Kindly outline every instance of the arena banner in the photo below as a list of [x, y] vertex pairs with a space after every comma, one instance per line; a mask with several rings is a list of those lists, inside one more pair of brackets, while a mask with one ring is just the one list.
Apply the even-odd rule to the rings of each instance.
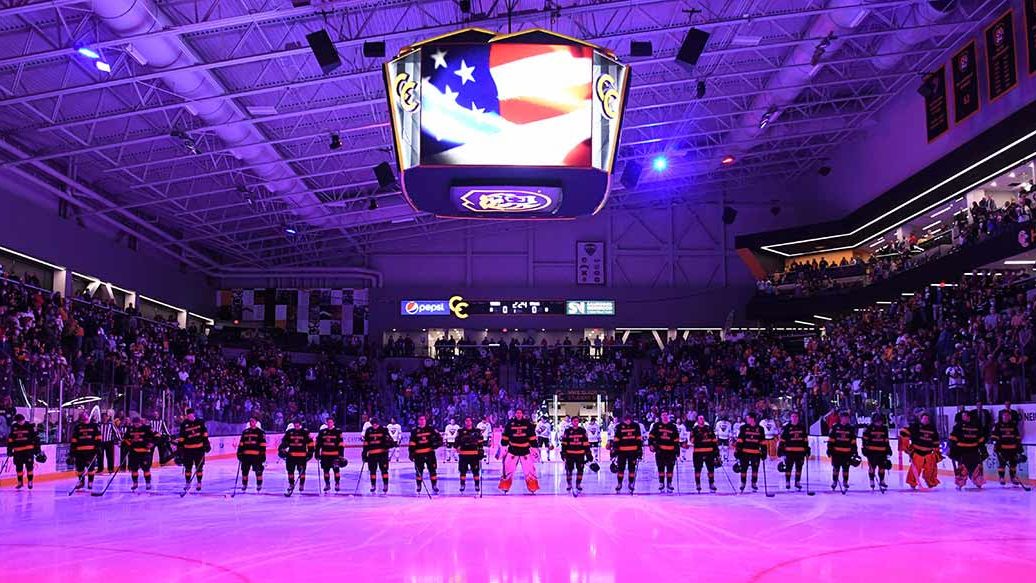
[[978, 112], [980, 105], [979, 84], [977, 72], [977, 46], [975, 41], [971, 41], [959, 51], [953, 55], [951, 76], [952, 82], [954, 113], [954, 122], [958, 124]]
[[923, 91], [925, 108], [927, 141], [931, 142], [948, 131], [949, 127], [948, 105], [947, 101], [945, 65], [925, 77]]
[[1036, 0], [1023, 0], [1025, 13], [1024, 32], [1025, 30], [1027, 56], [1028, 70], [1029, 74], [1036, 74]]
[[1015, 87], [1018, 82], [1018, 76], [1013, 21], [1013, 10], [1008, 10], [1004, 15], [992, 23], [985, 31], [985, 41], [989, 98], [992, 103]]

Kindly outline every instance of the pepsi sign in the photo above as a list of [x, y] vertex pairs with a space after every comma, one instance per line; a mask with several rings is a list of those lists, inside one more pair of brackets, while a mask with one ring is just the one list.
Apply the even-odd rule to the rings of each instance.
[[450, 314], [449, 306], [447, 300], [401, 300], [401, 315], [406, 316], [446, 316]]

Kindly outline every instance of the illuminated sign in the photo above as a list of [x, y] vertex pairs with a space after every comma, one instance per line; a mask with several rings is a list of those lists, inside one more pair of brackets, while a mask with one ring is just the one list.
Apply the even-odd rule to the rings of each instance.
[[408, 316], [445, 316], [451, 314], [451, 309], [446, 300], [401, 300], [401, 315]]
[[478, 186], [480, 187], [452, 187], [450, 191], [455, 207], [459, 210], [480, 214], [549, 214], [554, 212], [560, 204], [562, 189], [549, 187]]
[[571, 300], [566, 302], [566, 315], [570, 315], [581, 316], [585, 315], [590, 316], [615, 316], [615, 302], [610, 300]]
[[562, 315], [577, 316], [615, 316], [615, 301], [609, 300], [466, 300], [461, 295], [455, 295], [446, 300], [401, 300], [401, 316], [453, 316], [459, 319], [466, 319], [473, 315], [478, 316]]

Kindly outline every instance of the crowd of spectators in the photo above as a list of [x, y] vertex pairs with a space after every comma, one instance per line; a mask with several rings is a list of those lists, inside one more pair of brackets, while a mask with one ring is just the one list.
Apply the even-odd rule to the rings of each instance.
[[1030, 192], [1021, 191], [999, 206], [990, 196], [974, 201], [969, 208], [963, 209], [948, 219], [949, 229], [935, 229], [892, 241], [875, 249], [864, 258], [858, 255], [846, 256], [829, 262], [826, 258], [791, 261], [785, 269], [757, 282], [757, 291], [764, 295], [782, 295], [805, 296], [822, 292], [835, 293], [843, 289], [868, 285], [887, 279], [896, 273], [915, 268], [945, 254], [1000, 234], [1011, 226], [1031, 223], [1034, 201]]

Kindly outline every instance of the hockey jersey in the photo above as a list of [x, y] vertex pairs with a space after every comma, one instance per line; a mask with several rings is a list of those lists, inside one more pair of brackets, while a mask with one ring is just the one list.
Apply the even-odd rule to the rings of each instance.
[[612, 449], [615, 453], [620, 454], [641, 456], [643, 448], [643, 439], [639, 423], [633, 422], [629, 423], [621, 422], [615, 426], [614, 434], [612, 438]]
[[561, 442], [561, 454], [564, 459], [587, 460], [591, 458], [590, 449], [590, 445], [586, 429], [579, 427], [569, 427], [563, 434]]
[[389, 436], [396, 444], [400, 443], [402, 435], [402, 429], [400, 424], [396, 423], [390, 423], [386, 425], [386, 429], [388, 430]]
[[870, 423], [864, 430], [862, 437], [862, 448], [865, 456], [884, 456], [891, 455], [892, 453], [889, 437], [888, 427], [884, 424], [880, 425]]
[[470, 429], [460, 429], [456, 438], [456, 445], [459, 455], [464, 456], [476, 456], [480, 458], [483, 456], [483, 450], [484, 442], [482, 432], [475, 427]]
[[177, 439], [178, 448], [195, 451], [199, 450], [210, 451], [209, 437], [206, 425], [200, 418], [193, 421], [189, 420], [184, 420], [180, 425], [180, 430]]
[[784, 455], [799, 456], [807, 454], [809, 450], [808, 431], [805, 425], [801, 423], [795, 424], [789, 422], [783, 428], [780, 435], [780, 441], [778, 449], [778, 455]]
[[718, 451], [718, 438], [712, 428], [706, 424], [694, 426], [691, 431], [691, 436], [693, 447], [693, 452], [697, 454], [714, 453]]
[[249, 427], [244, 430], [240, 437], [237, 451], [237, 455], [242, 456], [257, 456], [265, 459], [267, 445], [265, 432], [258, 427], [253, 428]]
[[456, 441], [460, 426], [456, 424], [449, 424], [445, 426], [444, 433], [444, 437], [446, 442], [451, 444]]
[[143, 424], [139, 426], [130, 425], [125, 432], [121, 443], [121, 447], [139, 454], [147, 454], [151, 453], [157, 441], [157, 437], [149, 425]]
[[715, 425], [715, 433], [718, 439], [727, 442], [730, 438], [732, 427], [730, 422], [726, 420], [718, 420]]
[[529, 419], [511, 419], [505, 426], [501, 439], [500, 445], [507, 448], [509, 455], [522, 456], [529, 454], [535, 432], [535, 427]]
[[338, 427], [330, 428], [325, 427], [318, 432], [315, 441], [315, 455], [319, 458], [335, 458], [344, 457], [344, 441], [342, 431]]
[[434, 451], [442, 445], [442, 438], [438, 431], [431, 427], [427, 426], [423, 427], [416, 427], [411, 431], [408, 449], [410, 456], [427, 455], [434, 455]]
[[492, 436], [492, 425], [485, 421], [481, 421], [483, 422], [478, 423], [476, 427], [480, 432], [482, 436], [484, 442], [488, 444]]
[[959, 455], [976, 451], [980, 447], [984, 445], [985, 441], [982, 428], [973, 422], [959, 422], [952, 430], [949, 438], [951, 454], [955, 455]]
[[26, 422], [12, 424], [7, 440], [7, 455], [12, 456], [16, 454], [22, 454], [22, 455], [35, 453], [39, 448], [39, 443], [37, 433], [33, 424]]
[[900, 437], [909, 440], [909, 449], [908, 453], [915, 453], [921, 456], [925, 456], [932, 453], [938, 448], [940, 438], [937, 428], [933, 423], [923, 424], [919, 422], [915, 422], [906, 427], [902, 428], [900, 432]]
[[829, 428], [828, 446], [827, 450], [829, 456], [839, 455], [840, 456], [849, 456], [857, 453], [856, 432], [855, 427], [850, 424], [837, 423]]
[[1000, 420], [994, 427], [991, 436], [992, 439], [995, 443], [995, 450], [1001, 453], [1010, 454], [1020, 451], [1021, 445], [1021, 438], [1017, 423], [1012, 421], [1005, 422]]
[[601, 430], [600, 426], [596, 423], [591, 423], [587, 425], [586, 430], [588, 437], [590, 443], [595, 444], [599, 443], [601, 439]]
[[544, 439], [550, 439], [551, 433], [551, 424], [546, 421], [540, 421], [536, 426], [535, 432], [537, 438]]
[[753, 426], [746, 423], [741, 426], [737, 438], [736, 449], [738, 454], [748, 455], [763, 456], [764, 448], [765, 435], [763, 429], [758, 425]]
[[77, 423], [73, 430], [70, 440], [70, 448], [73, 453], [92, 453], [96, 451], [101, 439], [99, 428], [97, 424], [93, 422]]
[[302, 458], [308, 459], [312, 456], [313, 448], [313, 441], [306, 429], [293, 428], [284, 433], [279, 450], [288, 457], [297, 459]]
[[676, 455], [680, 447], [679, 430], [674, 422], [665, 423], [659, 422], [652, 427], [648, 439], [649, 445], [653, 447], [657, 455], [670, 456]]
[[[380, 426], [376, 427], [371, 426], [363, 435], [363, 452], [368, 456], [375, 456], [387, 454], [389, 450], [396, 446], [396, 442], [391, 437], [389, 430], [385, 427]], [[323, 457], [344, 457], [344, 444], [341, 438], [340, 431], [337, 435], [337, 444], [334, 449], [335, 453], [322, 454]], [[330, 452], [335, 441], [328, 436], [327, 439], [327, 447], [326, 451]]]

